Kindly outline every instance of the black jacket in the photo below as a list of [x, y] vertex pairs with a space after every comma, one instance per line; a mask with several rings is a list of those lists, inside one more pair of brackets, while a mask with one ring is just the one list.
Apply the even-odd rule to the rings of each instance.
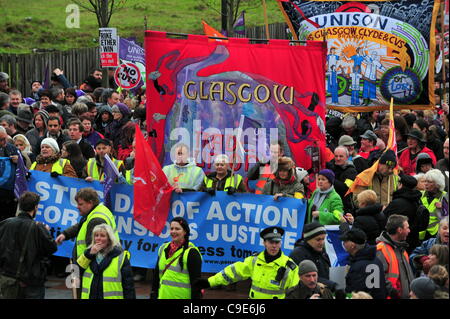
[[409, 246], [407, 249], [409, 255], [414, 249], [414, 248], [420, 245], [419, 232], [424, 230], [427, 228], [429, 220], [429, 216], [417, 216], [417, 210], [420, 204], [421, 204], [420, 199], [422, 195], [420, 191], [416, 190], [413, 190], [403, 187], [393, 193], [393, 199], [389, 205], [385, 208], [384, 213], [387, 219], [392, 214], [402, 215], [408, 217], [408, 223], [410, 227], [410, 232], [406, 240]]
[[353, 226], [362, 230], [366, 233], [367, 237], [367, 242], [372, 245], [375, 245], [376, 239], [381, 233], [383, 231], [386, 224], [386, 218], [382, 210], [382, 206], [379, 204], [375, 204], [373, 205], [358, 209], [355, 214]]
[[[96, 259], [96, 255], [90, 254], [90, 249], [87, 249], [84, 254], [88, 258], [92, 260], [89, 266], [93, 274], [93, 278], [91, 283], [89, 299], [103, 299], [103, 273], [106, 268], [110, 265], [113, 259], [121, 254], [122, 249], [118, 247], [114, 247], [104, 258], [99, 265]], [[123, 294], [124, 299], [136, 299], [136, 295], [135, 290], [132, 270], [131, 266], [130, 261], [126, 258], [121, 269], [121, 274]]]
[[29, 227], [32, 227], [25, 253], [24, 260], [19, 277], [21, 281], [27, 285], [34, 286], [41, 286], [45, 284], [46, 274], [45, 259], [53, 254], [57, 250], [57, 246], [53, 238], [47, 229], [40, 223], [35, 222], [29, 214], [25, 213], [20, 213], [17, 217], [13, 217], [5, 220], [0, 223], [0, 272], [5, 275], [11, 277], [15, 277], [23, 247], [25, 242]]
[[[346, 276], [346, 292], [348, 293], [362, 291], [369, 293], [374, 299], [386, 299], [386, 291], [384, 271], [382, 263], [376, 256], [376, 246], [372, 246], [366, 244], [366, 246], [357, 252], [354, 256], [350, 256], [349, 261], [349, 270]], [[368, 284], [373, 287], [374, 288], [369, 288]]]
[[353, 207], [352, 194], [345, 196], [348, 190], [348, 186], [344, 183], [348, 179], [354, 181], [358, 173], [353, 163], [350, 161], [343, 165], [342, 166], [336, 165], [334, 159], [326, 164], [326, 168], [331, 169], [335, 174], [334, 186], [336, 191], [342, 199], [345, 213], [353, 213]]
[[294, 249], [288, 257], [292, 258], [297, 265], [299, 264], [304, 260], [309, 260], [313, 261], [316, 266], [318, 270], [318, 281], [324, 284], [334, 291], [337, 284], [329, 280], [329, 268], [331, 267], [331, 263], [329, 257], [325, 251], [319, 252], [315, 251], [309, 244], [302, 240], [298, 240], [295, 244]]

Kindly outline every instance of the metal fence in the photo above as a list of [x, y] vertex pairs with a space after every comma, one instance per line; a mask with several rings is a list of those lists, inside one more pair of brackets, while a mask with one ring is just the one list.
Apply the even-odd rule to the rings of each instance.
[[[100, 61], [98, 48], [85, 48], [83, 49], [73, 49], [65, 51], [25, 54], [0, 54], [0, 71], [8, 73], [10, 77], [10, 87], [15, 88], [22, 92], [24, 97], [29, 96], [31, 92], [31, 83], [35, 80], [44, 81], [47, 69], [49, 78], [54, 68], [59, 68], [63, 70], [64, 74], [73, 85], [79, 86], [93, 68], [99, 67]], [[286, 23], [269, 24], [269, 33], [271, 39], [287, 39], [289, 35], [287, 32], [287, 27]], [[267, 39], [265, 26], [257, 26], [259, 27], [247, 28], [245, 36], [235, 35], [238, 37], [245, 37], [255, 39]]]

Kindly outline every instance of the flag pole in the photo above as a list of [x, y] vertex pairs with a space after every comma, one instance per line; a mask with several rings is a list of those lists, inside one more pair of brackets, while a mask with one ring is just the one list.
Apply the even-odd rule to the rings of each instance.
[[262, 0], [263, 9], [264, 13], [265, 26], [266, 34], [266, 39], [269, 40], [270, 40], [269, 26], [268, 23], [267, 8], [265, 0]]

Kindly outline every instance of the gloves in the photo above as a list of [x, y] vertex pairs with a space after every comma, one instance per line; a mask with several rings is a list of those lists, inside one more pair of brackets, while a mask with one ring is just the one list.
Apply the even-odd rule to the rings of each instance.
[[230, 195], [234, 195], [232, 194], [236, 193], [236, 189], [233, 187], [228, 187], [227, 190], [227, 194]]
[[204, 289], [209, 288], [211, 287], [209, 282], [208, 279], [202, 278], [198, 278], [194, 283], [195, 286], [200, 289]]
[[27, 171], [29, 172], [27, 172], [25, 177], [27, 181], [30, 180], [32, 174], [30, 173], [32, 172]]
[[213, 196], [215, 196], [216, 192], [214, 188], [209, 188], [205, 191], [210, 195]]
[[54, 178], [59, 176], [62, 175], [56, 172], [52, 171], [50, 174], [50, 176]]

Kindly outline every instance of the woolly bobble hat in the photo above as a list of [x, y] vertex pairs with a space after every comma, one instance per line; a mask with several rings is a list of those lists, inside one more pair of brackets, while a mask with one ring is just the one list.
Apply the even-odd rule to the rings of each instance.
[[428, 277], [421, 277], [414, 279], [411, 283], [411, 291], [420, 299], [433, 299], [434, 294], [437, 289], [437, 287], [433, 280]]
[[324, 226], [318, 222], [313, 222], [308, 224], [307, 223], [304, 227], [303, 232], [303, 237], [304, 241], [307, 241], [317, 236], [322, 234], [326, 234], [326, 230]]
[[314, 272], [318, 272], [317, 266], [310, 260], [306, 259], [301, 262], [300, 263], [298, 267], [299, 267], [299, 276], [303, 275], [307, 273]]
[[60, 151], [59, 147], [55, 139], [51, 138], [46, 138], [42, 140], [41, 145], [47, 145], [51, 147], [55, 152], [55, 153], [59, 153]]
[[323, 169], [317, 174], [320, 175], [321, 175], [327, 178], [332, 185], [334, 184], [335, 176], [334, 172], [329, 169]]

